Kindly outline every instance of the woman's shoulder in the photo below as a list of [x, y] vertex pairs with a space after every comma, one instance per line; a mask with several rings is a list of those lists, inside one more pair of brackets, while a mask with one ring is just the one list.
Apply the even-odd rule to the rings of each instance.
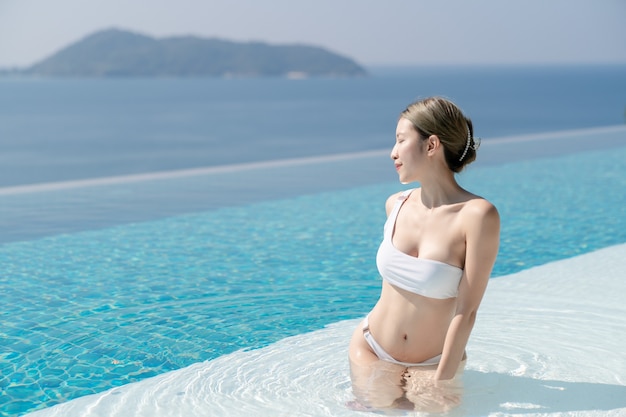
[[481, 196], [469, 193], [469, 197], [466, 202], [465, 206], [472, 210], [476, 210], [481, 211], [483, 210], [488, 211], [494, 210], [496, 209], [495, 205], [485, 198]]
[[495, 205], [483, 197], [477, 196], [472, 196], [464, 205], [462, 210], [464, 219], [468, 224], [480, 225], [486, 223], [495, 223], [499, 224], [500, 220], [499, 213]]
[[412, 188], [414, 189], [405, 190], [394, 193], [389, 196], [386, 201], [385, 206], [387, 214], [388, 215], [399, 200], [403, 200], [408, 197], [408, 195], [413, 193], [415, 191], [420, 189], [418, 188]]

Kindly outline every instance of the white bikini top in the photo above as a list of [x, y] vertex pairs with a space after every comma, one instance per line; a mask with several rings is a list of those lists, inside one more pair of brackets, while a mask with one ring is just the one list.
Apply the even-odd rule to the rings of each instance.
[[383, 279], [394, 286], [425, 297], [440, 299], [452, 298], [458, 296], [458, 289], [463, 272], [460, 268], [438, 261], [411, 256], [395, 248], [392, 241], [393, 234], [398, 213], [404, 202], [413, 190], [407, 190], [398, 199], [384, 226], [384, 237], [378, 251], [376, 260], [378, 269]]

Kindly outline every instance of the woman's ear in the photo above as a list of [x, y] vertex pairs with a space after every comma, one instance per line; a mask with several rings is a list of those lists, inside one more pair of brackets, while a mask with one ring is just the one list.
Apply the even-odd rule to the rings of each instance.
[[430, 135], [427, 139], [427, 151], [428, 155], [434, 154], [437, 151], [441, 145], [441, 143], [437, 135]]

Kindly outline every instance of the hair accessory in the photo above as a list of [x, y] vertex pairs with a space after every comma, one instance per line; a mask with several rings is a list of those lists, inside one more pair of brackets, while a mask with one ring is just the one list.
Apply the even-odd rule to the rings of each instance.
[[467, 125], [467, 139], [465, 148], [460, 158], [459, 157], [459, 161], [462, 161], [466, 155], [468, 150], [470, 146], [471, 140], [471, 135], [469, 125]]
[[471, 137], [469, 126], [467, 128], [468, 133], [466, 145], [463, 153], [459, 159], [460, 163], [465, 157], [470, 147], [475, 151], [478, 150], [479, 147], [481, 143], [481, 138], [479, 137]]

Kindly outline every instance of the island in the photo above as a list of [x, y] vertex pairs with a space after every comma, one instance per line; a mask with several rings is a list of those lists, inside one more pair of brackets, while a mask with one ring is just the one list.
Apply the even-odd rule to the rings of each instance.
[[94, 33], [66, 47], [49, 57], [27, 68], [2, 71], [6, 75], [49, 77], [281, 77], [296, 78], [319, 77], [355, 77], [368, 75], [366, 70], [352, 59], [319, 47], [301, 44], [283, 45], [273, 45], [261, 42], [237, 42], [215, 38], [203, 38], [192, 36], [168, 37], [159, 39], [126, 30], [110, 29]]

